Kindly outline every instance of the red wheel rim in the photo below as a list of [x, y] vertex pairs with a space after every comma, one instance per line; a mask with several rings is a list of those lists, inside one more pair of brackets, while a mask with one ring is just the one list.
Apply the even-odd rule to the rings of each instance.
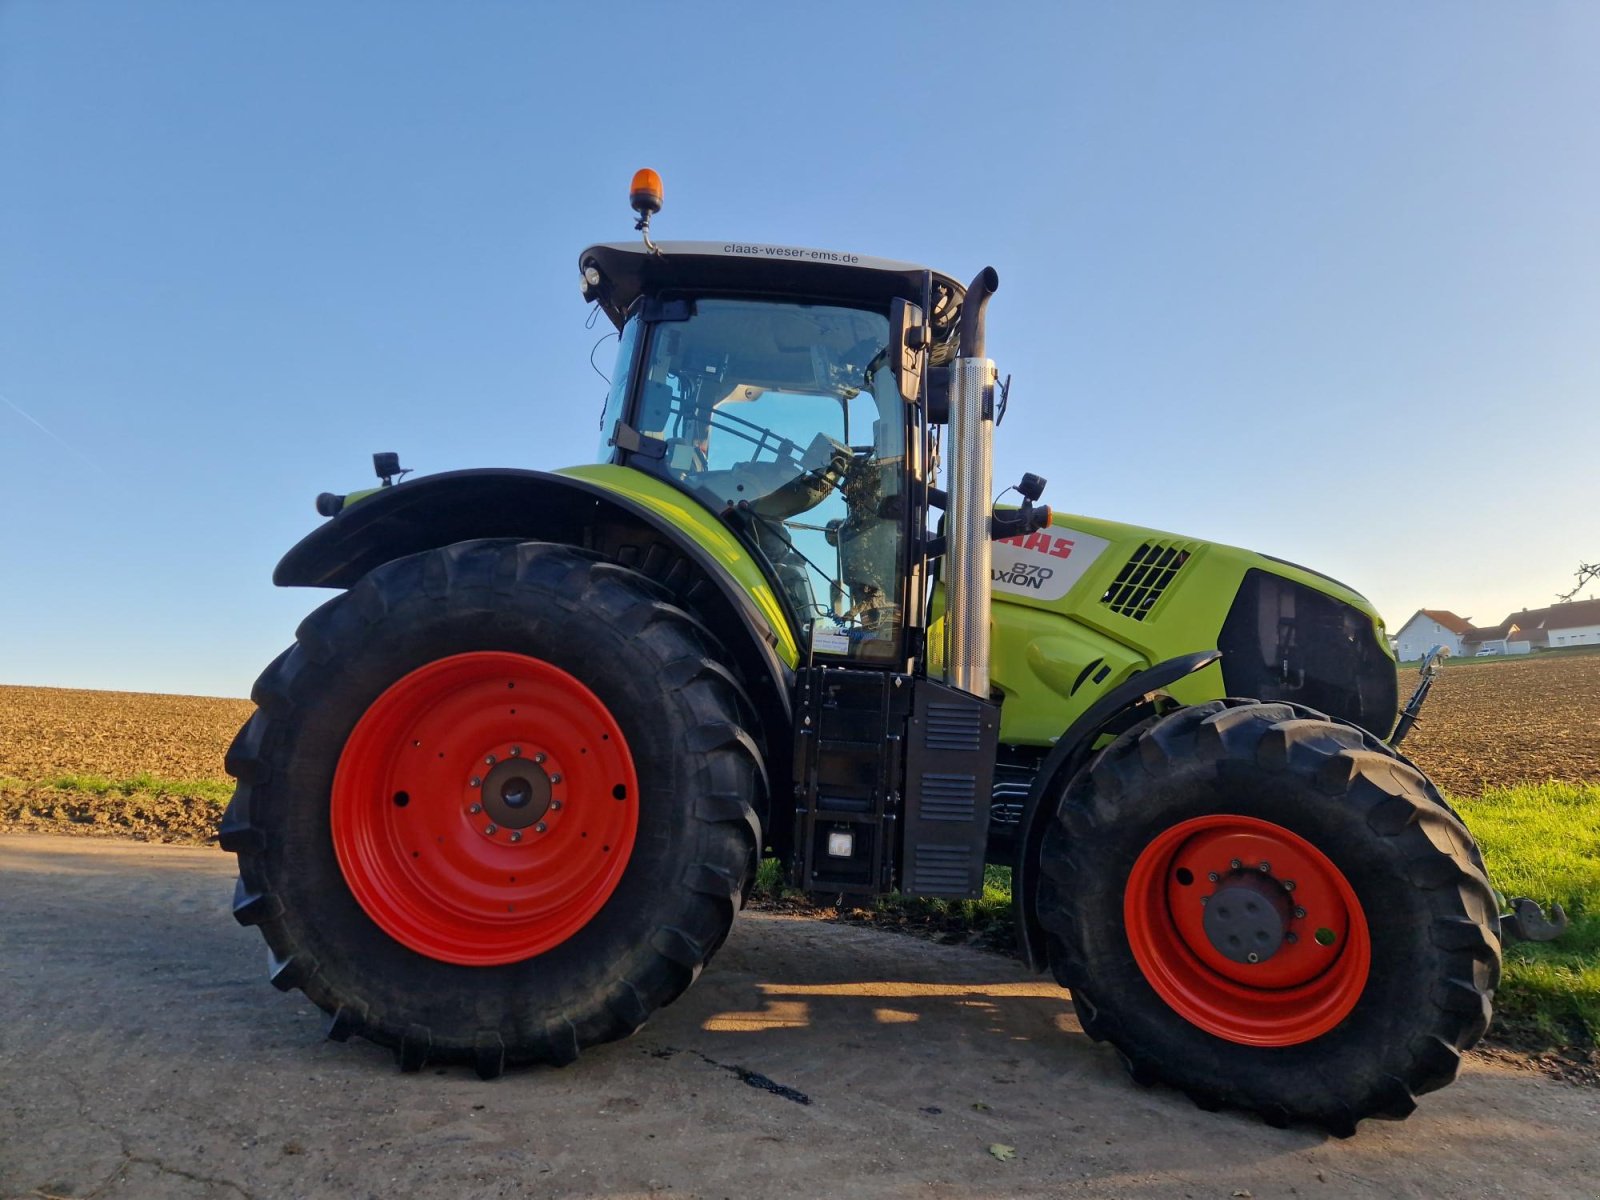
[[331, 798], [332, 841], [344, 878], [363, 909], [388, 935], [417, 952], [442, 961], [478, 967], [520, 961], [558, 946], [588, 923], [611, 896], [629, 860], [637, 829], [638, 787], [633, 762], [621, 730], [603, 703], [576, 678], [540, 659], [499, 651], [466, 653], [434, 661], [404, 676], [376, 699], [350, 734], [336, 769]]
[[[1250, 817], [1218, 814], [1181, 822], [1156, 837], [1137, 858], [1124, 891], [1124, 917], [1130, 948], [1146, 980], [1174, 1011], [1201, 1029], [1234, 1043], [1271, 1047], [1303, 1044], [1329, 1031], [1349, 1014], [1364, 990], [1370, 967], [1370, 936], [1362, 908], [1345, 875], [1309, 841], [1278, 825]], [[1238, 955], [1252, 951], [1217, 924], [1207, 925], [1206, 906], [1216, 897], [1236, 906], [1239, 898], [1274, 913], [1284, 940], [1258, 961], [1241, 961]]]

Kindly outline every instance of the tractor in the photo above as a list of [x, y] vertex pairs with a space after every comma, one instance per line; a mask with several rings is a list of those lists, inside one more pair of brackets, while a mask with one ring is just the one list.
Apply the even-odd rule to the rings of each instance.
[[653, 242], [661, 182], [648, 170], [634, 179], [637, 241], [589, 246], [578, 259], [582, 295], [618, 332], [596, 463], [549, 472], [513, 467], [446, 471], [405, 481], [397, 454], [374, 456], [382, 486], [316, 501], [325, 521], [280, 560], [276, 585], [336, 589], [255, 683], [252, 715], [226, 756], [237, 785], [219, 840], [239, 861], [234, 916], [266, 937], [271, 983], [302, 991], [329, 1016], [330, 1038], [363, 1037], [393, 1049], [403, 1070], [460, 1062], [491, 1079], [513, 1064], [571, 1064], [584, 1050], [631, 1034], [688, 987], [721, 947], [765, 857], [781, 859], [793, 885], [821, 897], [978, 897], [988, 864], [1009, 867], [1020, 956], [1068, 989], [1085, 1033], [1115, 1046], [1136, 1081], [1169, 1083], [1206, 1108], [1231, 1107], [1349, 1135], [1366, 1116], [1405, 1117], [1421, 1094], [1448, 1084], [1488, 1024], [1501, 964], [1499, 911], [1474, 840], [1434, 786], [1396, 747], [1396, 667], [1374, 606], [1334, 578], [1263, 554], [1045, 507], [1043, 478], [1024, 476], [1013, 505], [995, 502], [991, 440], [1005, 394], [984, 344], [993, 268], [968, 283], [918, 265], [783, 244]]

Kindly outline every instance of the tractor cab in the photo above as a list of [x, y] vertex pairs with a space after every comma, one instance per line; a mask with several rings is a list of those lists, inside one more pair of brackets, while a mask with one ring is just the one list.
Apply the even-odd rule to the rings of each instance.
[[950, 278], [910, 264], [805, 248], [709, 243], [592, 245], [579, 258], [585, 297], [598, 304], [619, 331], [617, 359], [601, 424], [600, 461], [626, 465], [666, 480], [724, 519], [755, 555], [784, 602], [798, 641], [814, 653], [870, 663], [904, 663], [915, 643], [907, 634], [922, 624], [925, 585], [918, 551], [926, 524], [926, 411], [922, 383], [925, 359], [939, 363], [952, 356], [963, 289]]

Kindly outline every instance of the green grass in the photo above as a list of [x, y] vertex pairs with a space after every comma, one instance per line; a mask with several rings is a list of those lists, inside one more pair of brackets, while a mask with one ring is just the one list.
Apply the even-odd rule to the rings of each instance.
[[117, 779], [87, 774], [63, 774], [40, 780], [26, 780], [0, 776], [0, 791], [18, 791], [37, 788], [98, 797], [148, 795], [170, 795], [200, 798], [223, 806], [233, 794], [233, 784], [214, 780], [187, 780], [169, 779], [142, 772], [129, 778]]
[[1481, 847], [1493, 884], [1505, 896], [1527, 896], [1546, 906], [1557, 901], [1567, 910], [1571, 926], [1557, 942], [1543, 944], [1507, 943], [1503, 981], [1496, 1000], [1497, 1020], [1509, 1029], [1549, 1043], [1600, 1043], [1600, 784], [1547, 783], [1492, 790], [1477, 798], [1457, 801], [1458, 808]]

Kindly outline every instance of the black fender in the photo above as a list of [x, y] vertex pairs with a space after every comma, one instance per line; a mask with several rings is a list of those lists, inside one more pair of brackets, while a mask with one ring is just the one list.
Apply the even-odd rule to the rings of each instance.
[[1045, 933], [1036, 916], [1039, 853], [1044, 833], [1067, 782], [1091, 758], [1095, 741], [1103, 734], [1120, 732], [1155, 712], [1159, 700], [1170, 699], [1163, 690], [1173, 683], [1221, 659], [1221, 652], [1214, 649], [1171, 658], [1140, 672], [1099, 699], [1074, 721], [1056, 742], [1036, 774], [1021, 816], [1012, 875], [1013, 913], [1020, 953], [1029, 967], [1037, 971], [1046, 968]]
[[276, 586], [348, 588], [376, 567], [398, 558], [467, 540], [502, 538], [560, 543], [592, 550], [665, 586], [724, 642], [767, 734], [768, 763], [776, 779], [787, 777], [793, 672], [775, 652], [779, 639], [769, 620], [708, 551], [663, 517], [630, 498], [582, 479], [525, 469], [485, 468], [437, 473], [376, 491], [343, 509], [292, 547], [277, 565], [272, 578]]

